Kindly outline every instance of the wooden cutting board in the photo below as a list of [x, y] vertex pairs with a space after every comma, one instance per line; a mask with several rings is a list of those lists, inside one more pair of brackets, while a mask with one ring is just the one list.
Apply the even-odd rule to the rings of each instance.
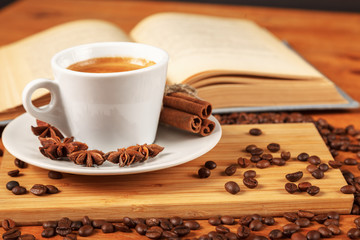
[[[81, 176], [69, 174], [64, 174], [64, 178], [59, 180], [49, 179], [47, 175], [48, 171], [32, 166], [21, 170], [22, 176], [12, 178], [8, 176], [7, 172], [16, 168], [13, 162], [15, 158], [7, 152], [3, 158], [0, 173], [0, 219], [11, 218], [17, 222], [26, 223], [33, 223], [49, 220], [56, 220], [63, 216], [76, 220], [86, 215], [94, 219], [104, 219], [114, 221], [120, 220], [123, 216], [138, 217], [170, 217], [176, 215], [186, 218], [206, 218], [216, 215], [231, 215], [235, 217], [256, 213], [263, 215], [280, 215], [284, 212], [302, 209], [318, 212], [324, 212], [332, 210], [348, 214], [351, 210], [354, 196], [342, 194], [338, 189], [346, 183], [339, 169], [331, 169], [325, 173], [325, 177], [319, 180], [312, 177], [305, 169], [308, 164], [291, 159], [285, 166], [272, 166], [266, 169], [258, 169], [250, 166], [246, 169], [239, 168], [233, 176], [225, 176], [224, 171], [227, 166], [236, 162], [238, 157], [249, 157], [248, 153], [244, 152], [244, 148], [251, 143], [265, 149], [268, 143], [275, 142], [281, 144], [281, 151], [273, 154], [277, 158], [282, 151], [290, 151], [294, 158], [301, 152], [306, 152], [312, 155], [318, 155], [325, 163], [333, 159], [313, 124], [309, 123], [302, 124], [275, 124], [222, 126], [223, 136], [215, 148], [203, 156], [183, 165], [163, 170], [141, 174], [117, 176]], [[321, 191], [317, 196], [311, 196], [306, 193], [289, 194], [284, 190], [285, 174], [301, 170], [305, 176], [299, 181], [308, 181], [320, 187]], [[5, 188], [5, 183], [11, 180], [17, 180], [29, 190], [33, 184], [53, 184], [62, 191], [58, 194], [42, 196], [37, 196], [30, 194], [16, 196]], [[248, 169], [254, 169], [257, 173], [258, 187], [254, 189], [247, 189], [242, 182], [242, 174]], [[207, 179], [199, 179], [196, 172], [208, 159], [216, 162], [218, 166]], [[235, 181], [239, 183], [241, 190], [238, 194], [232, 195], [225, 191], [224, 184], [228, 181]], [[260, 136], [252, 136], [247, 132], [254, 127], [261, 128], [264, 133]]]

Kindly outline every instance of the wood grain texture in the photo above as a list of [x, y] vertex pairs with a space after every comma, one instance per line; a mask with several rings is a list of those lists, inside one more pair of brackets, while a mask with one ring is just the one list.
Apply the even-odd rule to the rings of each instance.
[[[305, 124], [279, 124], [223, 126], [223, 135], [218, 145], [208, 153], [201, 157], [186, 164], [164, 170], [149, 173], [119, 176], [79, 176], [66, 174], [62, 180], [49, 179], [47, 175], [48, 171], [31, 166], [26, 169], [21, 169], [22, 176], [17, 178], [21, 185], [29, 189], [35, 184], [54, 184], [62, 191], [58, 194], [42, 196], [36, 196], [30, 193], [18, 197], [5, 189], [6, 182], [12, 180], [6, 173], [14, 168], [13, 157], [7, 153], [3, 160], [0, 173], [0, 201], [0, 219], [9, 217], [18, 222], [23, 222], [27, 223], [58, 219], [62, 214], [74, 219], [79, 219], [86, 214], [93, 218], [105, 218], [110, 221], [119, 221], [123, 216], [138, 217], [168, 217], [176, 215], [186, 218], [204, 219], [216, 215], [228, 215], [239, 216], [255, 213], [263, 215], [281, 215], [286, 211], [294, 211], [300, 209], [305, 209], [317, 212], [325, 212], [333, 210], [346, 214], [350, 212], [354, 196], [342, 194], [338, 189], [346, 183], [338, 169], [330, 169], [322, 180], [314, 179], [305, 169], [308, 164], [294, 159], [300, 152], [307, 152], [311, 155], [317, 155], [325, 162], [329, 161], [332, 157], [313, 124]], [[239, 156], [249, 156], [243, 149], [249, 144], [255, 144], [264, 149], [271, 142], [279, 142], [283, 151], [290, 151], [293, 157], [284, 167], [272, 166], [266, 169], [257, 169], [259, 186], [254, 189], [247, 189], [242, 182], [242, 174], [247, 170], [255, 168], [239, 169], [233, 177], [224, 175], [225, 168], [231, 164], [236, 163]], [[304, 177], [299, 181], [308, 181], [321, 188], [321, 192], [315, 196], [311, 196], [306, 193], [288, 194], [283, 187], [286, 182], [285, 175], [300, 170], [304, 172]], [[208, 160], [216, 161], [218, 166], [208, 179], [199, 179], [196, 174], [198, 169]], [[225, 191], [224, 184], [228, 181], [238, 181], [242, 191], [234, 196]], [[247, 132], [254, 127], [260, 127], [263, 131], [262, 136], [252, 136]], [[272, 154], [279, 157], [280, 153]]]

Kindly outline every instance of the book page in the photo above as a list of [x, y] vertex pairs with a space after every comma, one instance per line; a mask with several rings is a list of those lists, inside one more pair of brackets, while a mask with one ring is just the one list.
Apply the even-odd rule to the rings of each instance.
[[[48, 78], [52, 79], [52, 74], [50, 62], [53, 55], [63, 49], [82, 44], [107, 41], [131, 41], [129, 37], [120, 29], [115, 24], [100, 20], [79, 20], [59, 25], [9, 45], [4, 46], [0, 48], [0, 79], [1, 83], [0, 94], [2, 101], [0, 101], [0, 112], [22, 104], [21, 99], [22, 91], [27, 83], [37, 78]], [[36, 98], [45, 93], [36, 91], [32, 97]]]
[[161, 13], [149, 17], [140, 22], [131, 32], [131, 36], [135, 41], [150, 44], [162, 48], [168, 52], [170, 56], [168, 75], [169, 81], [175, 83], [183, 82], [190, 83], [189, 78], [194, 78], [193, 81], [199, 80], [204, 76], [200, 73], [205, 73], [206, 77], [210, 77], [212, 74], [219, 75], [219, 72], [227, 72], [263, 76], [270, 76], [282, 78], [307, 79], [322, 78], [321, 74], [266, 30], [260, 27], [251, 21], [246, 20], [174, 13]]

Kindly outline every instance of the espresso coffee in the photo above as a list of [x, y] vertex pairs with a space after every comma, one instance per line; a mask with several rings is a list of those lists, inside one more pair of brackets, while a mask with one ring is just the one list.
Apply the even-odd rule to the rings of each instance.
[[135, 70], [145, 68], [151, 66], [155, 64], [155, 62], [148, 60], [140, 58], [122, 57], [102, 57], [100, 58], [94, 58], [78, 62], [71, 65], [67, 68], [74, 71], [92, 73], [107, 73], [122, 72]]

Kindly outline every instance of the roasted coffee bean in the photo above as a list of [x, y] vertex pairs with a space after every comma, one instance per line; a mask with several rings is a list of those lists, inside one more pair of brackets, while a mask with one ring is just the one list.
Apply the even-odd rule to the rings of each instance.
[[73, 233], [66, 235], [63, 240], [77, 240], [77, 235]]
[[82, 225], [83, 225], [81, 221], [74, 221], [70, 224], [72, 225], [70, 226], [73, 231], [78, 231]]
[[45, 185], [41, 184], [35, 184], [30, 190], [31, 193], [37, 196], [39, 196], [44, 195], [47, 191], [47, 189]]
[[190, 231], [189, 227], [181, 225], [182, 226], [177, 226], [173, 229], [173, 233], [174, 231], [179, 237], [187, 235]]
[[184, 221], [184, 225], [188, 227], [189, 227], [190, 230], [196, 230], [200, 228], [200, 224], [196, 221], [194, 220], [190, 220], [185, 222]]
[[18, 195], [22, 195], [27, 193], [27, 191], [25, 187], [20, 186], [16, 186], [11, 189], [11, 190], [13, 194]]
[[262, 221], [263, 223], [269, 226], [271, 226], [275, 224], [275, 219], [273, 217], [269, 216], [265, 217], [262, 219]]
[[51, 237], [55, 236], [56, 232], [55, 234], [55, 228], [51, 228], [49, 227], [50, 228], [46, 228], [42, 231], [41, 236], [45, 238], [51, 238]]
[[55, 194], [59, 192], [59, 190], [56, 186], [52, 185], [47, 185], [45, 186], [47, 189], [46, 193], [51, 194]]
[[129, 227], [122, 223], [114, 223], [113, 226], [114, 226], [114, 230], [116, 231], [128, 233], [132, 232], [132, 231]]
[[104, 222], [106, 223], [102, 224], [101, 229], [103, 233], [111, 233], [115, 231], [113, 224], [108, 222]]
[[351, 213], [353, 215], [360, 215], [360, 206], [354, 203], [352, 208]]
[[319, 240], [321, 237], [320, 233], [318, 231], [314, 230], [310, 230], [307, 234], [307, 236], [306, 234], [308, 240]]
[[264, 150], [260, 148], [256, 148], [252, 150], [251, 153], [252, 156], [256, 155], [259, 156], [263, 154]]
[[257, 149], [257, 146], [253, 144], [249, 145], [245, 148], [245, 150], [246, 152], [251, 153], [251, 151], [255, 149], [256, 147]]
[[211, 240], [216, 239], [222, 239], [221, 236], [219, 238], [219, 235], [222, 235], [220, 234], [215, 231], [212, 231], [208, 233], [208, 236]]
[[297, 160], [302, 161], [307, 161], [309, 157], [309, 154], [305, 153], [301, 153], [297, 156]]
[[292, 234], [291, 236], [291, 240], [307, 240], [307, 237], [301, 233], [295, 232], [297, 233]]
[[7, 231], [15, 227], [16, 225], [16, 223], [11, 219], [4, 219], [2, 222], [2, 226], [5, 231]]
[[314, 171], [310, 174], [315, 178], [318, 179], [320, 179], [324, 177], [324, 172], [318, 169]]
[[313, 156], [308, 157], [307, 161], [311, 164], [314, 165], [318, 165], [322, 162], [321, 161], [319, 157], [315, 155], [311, 155]]
[[160, 224], [160, 220], [156, 218], [147, 218], [145, 222], [147, 226], [151, 227], [154, 226], [158, 226]]
[[94, 228], [90, 225], [86, 225], [82, 226], [78, 231], [78, 234], [83, 237], [88, 237], [88, 236], [92, 235], [92, 234], [94, 230]]
[[9, 181], [8, 183], [7, 181], [6, 187], [8, 190], [12, 190], [15, 186], [19, 186], [19, 182], [15, 181]]
[[326, 227], [320, 227], [318, 230], [318, 231], [320, 234], [322, 238], [330, 238], [332, 236], [332, 232]]
[[225, 234], [225, 236], [227, 239], [228, 240], [238, 240], [238, 238], [236, 234], [231, 232], [229, 232]]
[[312, 220], [317, 222], [321, 224], [323, 224], [325, 221], [326, 220], [328, 219], [327, 214], [317, 214], [319, 215], [315, 215], [312, 219]]
[[255, 128], [253, 128], [249, 130], [249, 134], [253, 136], [260, 136], [262, 133], [261, 129]]
[[177, 238], [178, 236], [176, 233], [168, 230], [167, 231], [163, 231], [162, 236], [162, 237], [167, 239], [170, 238]]
[[338, 235], [342, 232], [341, 231], [339, 227], [335, 225], [330, 225], [326, 227], [331, 231], [333, 235]]
[[263, 225], [261, 221], [259, 220], [253, 220], [249, 225], [250, 230], [255, 231], [260, 231], [262, 229]]
[[273, 152], [278, 152], [280, 149], [280, 145], [277, 143], [271, 143], [267, 145], [267, 148], [269, 151], [275, 153]]
[[53, 171], [49, 171], [48, 173], [48, 177], [51, 179], [61, 179], [63, 178], [63, 174], [61, 172]]
[[298, 184], [298, 188], [300, 192], [306, 192], [308, 188], [312, 186], [313, 185], [309, 182], [302, 182]]
[[257, 220], [262, 221], [262, 219], [261, 215], [257, 214], [252, 214], [251, 216], [252, 220]]
[[217, 232], [223, 234], [224, 234], [231, 231], [230, 230], [229, 228], [228, 228], [223, 225], [218, 225], [218, 227], [217, 225], [215, 229], [216, 231]]
[[224, 217], [223, 215], [220, 219], [222, 224], [229, 225], [233, 225], [235, 223], [235, 219], [233, 217], [226, 215]]
[[140, 234], [141, 235], [145, 235], [148, 228], [149, 227], [145, 224], [140, 223], [136, 225], [135, 228], [136, 232]]
[[323, 163], [319, 165], [318, 168], [320, 170], [323, 172], [325, 172], [329, 170], [329, 166], [325, 163]]
[[341, 167], [342, 166], [342, 162], [335, 160], [330, 160], [328, 163], [331, 167], [336, 169]]
[[237, 169], [237, 165], [233, 164], [229, 166], [225, 169], [225, 174], [229, 176], [230, 176], [234, 175]]
[[269, 161], [267, 160], [260, 160], [260, 161], [256, 163], [256, 167], [262, 169], [267, 168], [271, 165]]
[[12, 170], [8, 172], [8, 175], [11, 177], [15, 177], [19, 176], [20, 171], [17, 169], [13, 170]]
[[25, 162], [17, 158], [15, 158], [14, 163], [16, 167], [21, 168], [27, 168], [28, 164]]
[[197, 239], [200, 240], [213, 240], [207, 235], [202, 235]]
[[251, 231], [250, 230], [247, 226], [240, 225], [242, 226], [238, 227], [237, 232], [237, 236], [241, 239], [245, 239], [250, 236]]
[[282, 153], [281, 151], [281, 159], [285, 160], [286, 161], [290, 159], [291, 155], [291, 153], [287, 151], [283, 151]]
[[21, 233], [21, 231], [17, 228], [13, 228], [6, 231], [6, 232], [2, 234], [2, 238], [5, 240], [16, 240], [20, 237]]
[[327, 217], [330, 219], [334, 219], [339, 220], [340, 218], [340, 214], [339, 213], [334, 211], [331, 211], [327, 213]]
[[199, 178], [207, 178], [211, 175], [211, 171], [207, 168], [203, 167], [198, 170], [198, 174]]
[[258, 181], [256, 179], [247, 177], [248, 178], [244, 178], [243, 181], [244, 185], [249, 188], [252, 189], [257, 187], [258, 185]]
[[43, 222], [42, 226], [44, 229], [47, 228], [56, 228], [58, 224], [58, 222], [56, 221], [45, 221], [47, 222]]
[[276, 240], [281, 239], [283, 238], [283, 234], [281, 230], [277, 229], [272, 229], [274, 230], [271, 230], [269, 234], [269, 238], [272, 240]]
[[307, 218], [300, 218], [296, 220], [295, 223], [296, 224], [300, 226], [301, 228], [308, 227], [310, 224], [311, 223], [309, 219]]
[[306, 168], [306, 170], [310, 173], [311, 173], [318, 169], [318, 167], [314, 165], [308, 165]]
[[300, 226], [297, 226], [299, 225], [292, 223], [290, 223], [283, 226], [283, 234], [288, 237], [290, 237], [293, 233], [297, 232], [300, 228]]
[[36, 239], [34, 235], [30, 234], [25, 234], [21, 235], [18, 239], [19, 240], [35, 240]]
[[260, 156], [261, 155], [253, 155], [252, 157], [251, 155], [250, 161], [254, 163], [256, 163], [262, 160]]
[[307, 193], [312, 196], [313, 196], [319, 193], [320, 192], [320, 188], [316, 186], [312, 186], [307, 189]]
[[72, 222], [69, 218], [65, 217], [63, 218], [62, 218], [58, 221], [58, 225], [56, 229], [56, 233], [62, 236], [66, 236], [68, 234], [72, 232], [71, 226]]
[[296, 184], [292, 183], [286, 183], [285, 185], [285, 189], [288, 193], [292, 194], [296, 192], [297, 192], [298, 189]]
[[360, 226], [360, 217], [356, 217], [358, 218], [354, 219], [354, 222], [355, 224]]
[[339, 220], [337, 219], [329, 219], [325, 220], [323, 224], [326, 226], [332, 225], [339, 226]]
[[348, 230], [347, 235], [350, 239], [358, 239], [360, 236], [360, 229], [356, 228], [352, 228]]
[[282, 166], [284, 166], [286, 164], [286, 160], [279, 158], [273, 158], [271, 162], [273, 165]]
[[[160, 227], [164, 230], [171, 230], [173, 228], [173, 224], [171, 224], [171, 222], [167, 219], [163, 219], [165, 220], [161, 220], [160, 223]], [[200, 228], [200, 225], [199, 226]]]
[[145, 219], [143, 218], [134, 218], [133, 220], [135, 224], [137, 224], [141, 223], [145, 224]]
[[266, 160], [271, 161], [273, 158], [272, 154], [264, 154], [262, 155], [261, 156], [262, 160]]
[[251, 216], [242, 216], [241, 218], [240, 216], [239, 223], [240, 225], [247, 226], [247, 228], [252, 220], [253, 220]]
[[247, 170], [249, 171], [245, 171], [243, 174], [244, 178], [255, 178], [256, 176], [256, 171], [252, 170]]
[[226, 183], [225, 186], [226, 191], [232, 194], [238, 194], [236, 193], [240, 192], [240, 188], [238, 184], [237, 183], [233, 181], [230, 181]]
[[339, 152], [336, 150], [335, 149], [331, 149], [330, 152], [331, 153], [333, 157], [335, 157], [339, 155]]
[[342, 193], [347, 194], [354, 194], [356, 192], [356, 188], [352, 185], [346, 185], [342, 187], [341, 186], [340, 190]]
[[298, 210], [298, 212], [297, 213], [300, 218], [302, 218], [313, 219], [315, 215], [313, 212], [304, 210]]
[[92, 222], [92, 226], [97, 229], [100, 229], [101, 228], [103, 224], [107, 223], [107, 221], [103, 220], [93, 220]]
[[290, 222], [294, 222], [299, 218], [296, 212], [285, 212], [283, 215], [284, 218]]
[[205, 167], [211, 170], [215, 169], [217, 166], [217, 164], [213, 161], [209, 161], [205, 162]]
[[[91, 225], [91, 221], [89, 217], [88, 216], [84, 216], [82, 219], [82, 223], [84, 226], [87, 225]], [[123, 221], [125, 222], [125, 218]]]
[[250, 163], [248, 159], [240, 157], [239, 157], [237, 161], [239, 166], [242, 168], [244, 168], [248, 167]]
[[268, 238], [264, 236], [261, 236], [255, 235], [253, 239], [254, 240], [268, 240]]
[[357, 165], [358, 163], [356, 159], [352, 158], [347, 158], [344, 160], [344, 164], [347, 165]]
[[208, 219], [208, 223], [211, 225], [216, 226], [221, 224], [222, 223], [220, 218], [218, 217], [211, 217]]
[[173, 217], [172, 217], [169, 219], [173, 226], [177, 226], [182, 224], [183, 223], [183, 219], [177, 216]]
[[303, 172], [301, 171], [297, 171], [299, 172], [290, 173], [285, 176], [287, 180], [291, 182], [295, 182], [299, 180], [303, 177]]

